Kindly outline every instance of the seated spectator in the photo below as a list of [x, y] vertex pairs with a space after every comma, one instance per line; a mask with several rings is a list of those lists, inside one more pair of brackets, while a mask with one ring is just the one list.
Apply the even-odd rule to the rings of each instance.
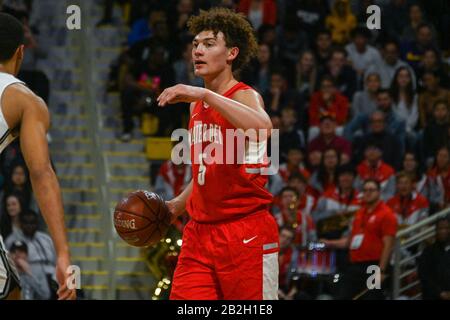
[[442, 100], [447, 101], [450, 106], [450, 90], [443, 89], [440, 85], [440, 80], [439, 76], [436, 72], [430, 71], [426, 71], [423, 75], [421, 80], [424, 88], [424, 90], [419, 96], [419, 109], [420, 125], [424, 129], [431, 120], [433, 116], [433, 106], [437, 100]]
[[[175, 12], [172, 12], [168, 15], [169, 25], [171, 29], [170, 32], [173, 35], [177, 35], [178, 39], [182, 39], [188, 37], [189, 33], [187, 25], [188, 20], [194, 13], [194, 9], [195, 1], [191, 0], [178, 0], [175, 8]], [[170, 9], [165, 11], [169, 12]]]
[[349, 109], [349, 100], [337, 90], [335, 86], [334, 81], [330, 76], [324, 76], [321, 81], [321, 85], [320, 90], [314, 93], [311, 98], [309, 109], [309, 125], [308, 140], [310, 141], [316, 137], [319, 133], [320, 117], [324, 115], [329, 115], [335, 117], [338, 126], [337, 131], [337, 135], [342, 135], [343, 127], [347, 121]]
[[444, 146], [449, 145], [449, 139], [448, 135], [450, 127], [450, 114], [449, 105], [446, 100], [438, 100], [434, 102], [433, 111], [433, 118], [428, 123], [424, 130], [423, 137], [423, 142], [424, 160], [426, 160], [426, 163], [431, 163], [439, 148]]
[[200, 78], [195, 76], [194, 71], [192, 67], [193, 64], [192, 59], [192, 50], [193, 46], [191, 41], [186, 41], [183, 48], [182, 55], [181, 59], [174, 62], [173, 66], [175, 81], [175, 83], [180, 84], [184, 84], [194, 86], [203, 86], [203, 80]]
[[430, 71], [438, 74], [440, 81], [441, 86], [446, 89], [450, 89], [449, 66], [444, 63], [441, 58], [439, 52], [435, 49], [431, 48], [425, 50], [422, 56], [421, 60], [418, 65], [417, 75], [418, 79], [422, 79], [425, 72]]
[[417, 32], [418, 27], [425, 23], [424, 14], [419, 4], [411, 4], [408, 11], [409, 19], [409, 23], [403, 27], [403, 30], [401, 35], [401, 39], [406, 42], [409, 43], [413, 42], [416, 38]]
[[300, 149], [296, 148], [292, 148], [288, 150], [287, 159], [286, 163], [280, 165], [279, 174], [282, 178], [286, 184], [291, 175], [297, 173], [302, 175], [309, 180], [310, 174], [306, 167], [304, 163], [304, 152]]
[[290, 227], [284, 226], [280, 228], [279, 234], [280, 248], [278, 257], [279, 263], [279, 298], [282, 300], [292, 300], [295, 294], [295, 287], [292, 289], [289, 277], [292, 257], [294, 251], [293, 242], [295, 235], [295, 230]]
[[32, 271], [28, 256], [28, 246], [23, 241], [15, 241], [12, 245], [9, 251], [20, 277], [21, 297], [22, 300], [50, 300], [51, 294], [47, 277], [42, 273], [33, 274]]
[[318, 225], [319, 237], [329, 239], [333, 239], [340, 238], [344, 230], [340, 229], [339, 230], [340, 224], [336, 223], [336, 228], [332, 230], [327, 230], [325, 234], [321, 233], [320, 226], [321, 223], [328, 218], [340, 215], [344, 216], [353, 213], [359, 209], [361, 204], [361, 194], [354, 187], [354, 185], [356, 174], [355, 170], [349, 165], [343, 165], [338, 168], [337, 188], [327, 190], [319, 199], [315, 210], [312, 215], [314, 222]]
[[241, 12], [246, 15], [255, 30], [257, 30], [261, 25], [265, 24], [275, 26], [277, 19], [277, 11], [276, 2], [273, 0], [240, 0], [238, 6], [238, 12]]
[[341, 163], [344, 164], [349, 162], [351, 157], [351, 145], [348, 141], [341, 137], [336, 135], [336, 131], [337, 127], [336, 121], [334, 117], [330, 115], [322, 115], [320, 119], [320, 132], [318, 136], [309, 142], [308, 151], [310, 163], [313, 167], [317, 166], [320, 162], [321, 156], [323, 152], [327, 149], [332, 148], [336, 149], [341, 156]]
[[20, 213], [26, 208], [23, 203], [21, 196], [17, 193], [10, 193], [3, 196], [0, 224], [0, 234], [5, 240], [10, 234], [20, 232]]
[[306, 215], [310, 215], [315, 208], [316, 204], [316, 200], [305, 176], [301, 174], [297, 173], [293, 173], [288, 179], [287, 186], [293, 188], [298, 192], [299, 204], [299, 209]]
[[[382, 300], [385, 298], [383, 293], [384, 283], [384, 279], [386, 278], [395, 237], [397, 230], [397, 221], [394, 213], [381, 199], [381, 193], [380, 184], [375, 180], [366, 180], [363, 185], [363, 197], [362, 206], [355, 215], [350, 228], [351, 234], [336, 240], [331, 240], [321, 239], [320, 241], [330, 248], [344, 249], [348, 248], [350, 252], [350, 264], [343, 275], [339, 295], [339, 299], [353, 299], [358, 296], [359, 299], [368, 300]], [[367, 268], [373, 265], [378, 266], [381, 271], [381, 290], [367, 290], [363, 295], [359, 296], [367, 287]]]
[[370, 132], [363, 136], [356, 138], [353, 144], [353, 155], [352, 159], [354, 164], [358, 164], [363, 160], [365, 147], [369, 144], [377, 144], [383, 149], [383, 161], [395, 168], [399, 168], [401, 159], [403, 153], [402, 148], [397, 136], [388, 131], [386, 123], [386, 118], [384, 113], [380, 111], [375, 111], [370, 118]]
[[279, 44], [279, 48], [278, 57], [281, 64], [285, 67], [288, 74], [288, 79], [291, 80], [293, 79], [293, 70], [295, 73], [295, 66], [298, 61], [301, 52], [309, 49], [309, 43], [308, 34], [304, 33], [306, 32], [300, 28], [300, 23], [298, 17], [288, 17], [285, 22], [280, 28], [279, 35], [277, 41]]
[[335, 1], [331, 10], [331, 14], [326, 17], [325, 22], [325, 26], [332, 31], [332, 39], [334, 43], [339, 44], [343, 44], [347, 43], [350, 39], [351, 32], [357, 26], [357, 22], [356, 18], [353, 14], [348, 0], [338, 0]]
[[415, 70], [417, 70], [418, 65], [426, 49], [436, 48], [436, 40], [434, 39], [432, 27], [426, 23], [422, 23], [417, 27], [416, 32], [416, 36], [414, 40], [410, 42], [404, 43], [402, 50], [402, 55], [404, 60]]
[[[354, 141], [354, 136], [359, 136], [361, 132], [366, 133], [368, 129], [374, 129], [378, 132], [381, 132], [385, 130], [392, 135], [395, 136], [400, 146], [401, 154], [403, 152], [405, 141], [405, 122], [401, 120], [393, 110], [393, 103], [391, 95], [389, 91], [384, 89], [380, 89], [377, 94], [377, 114], [374, 118], [375, 112], [371, 116], [363, 115], [358, 115], [351, 120], [345, 128], [344, 133], [345, 138], [350, 141]], [[378, 125], [377, 125], [372, 122], [370, 127], [368, 121], [374, 121], [375, 117], [377, 121], [381, 120]], [[378, 119], [382, 117], [384, 119]], [[382, 113], [381, 116], [379, 114]]]
[[161, 165], [155, 184], [155, 192], [162, 196], [165, 199], [171, 199], [179, 195], [189, 183], [192, 179], [191, 174], [191, 169], [189, 165], [184, 164], [176, 165], [171, 161], [167, 160]]
[[420, 165], [416, 156], [412, 151], [406, 151], [403, 159], [402, 166], [401, 170], [406, 174], [412, 178], [413, 186], [415, 192], [419, 193], [426, 197], [428, 197], [429, 192], [428, 187], [426, 174], [422, 172]]
[[364, 90], [358, 91], [354, 94], [351, 107], [351, 111], [352, 117], [365, 116], [370, 116], [377, 108], [377, 94], [381, 86], [380, 77], [378, 73], [370, 73], [366, 74], [364, 84]]
[[350, 100], [353, 96], [357, 89], [357, 75], [351, 66], [347, 64], [347, 53], [344, 49], [336, 48], [332, 50], [330, 58], [325, 69], [322, 69], [318, 79], [321, 83], [321, 81], [325, 75], [331, 76], [337, 89], [341, 93]]
[[428, 216], [429, 206], [428, 200], [422, 195], [415, 191], [412, 177], [404, 172], [397, 173], [396, 182], [397, 186], [395, 196], [388, 200], [386, 204], [394, 211], [397, 217], [399, 228], [404, 228], [417, 223], [424, 219]]
[[56, 256], [54, 247], [51, 239], [49, 235], [36, 229], [38, 229], [38, 216], [36, 212], [29, 210], [23, 212], [20, 216], [20, 221], [22, 232], [11, 234], [5, 241], [6, 248], [10, 250], [15, 242], [20, 241], [26, 244], [28, 248], [28, 259], [31, 269], [31, 274], [36, 278], [47, 278], [50, 283], [50, 279], [54, 280], [55, 274]]
[[381, 87], [386, 89], [390, 87], [392, 80], [397, 69], [404, 66], [408, 68], [412, 76], [414, 85], [416, 82], [416, 76], [412, 68], [405, 62], [399, 59], [399, 46], [397, 42], [393, 40], [388, 40], [384, 42], [383, 47], [381, 51], [381, 58], [377, 60], [375, 64], [366, 69], [366, 74], [373, 73], [379, 73], [381, 80]]
[[422, 253], [419, 259], [418, 268], [422, 291], [422, 298], [425, 300], [450, 300], [450, 227], [450, 223], [448, 217], [439, 219], [436, 223], [436, 235], [435, 242], [427, 247]]
[[280, 154], [280, 161], [282, 162], [287, 160], [287, 155], [289, 150], [293, 148], [299, 149], [303, 149], [305, 146], [305, 141], [304, 136], [302, 132], [296, 128], [297, 118], [297, 114], [295, 110], [291, 108], [286, 108], [282, 110], [281, 115], [280, 133], [279, 140], [280, 146], [279, 150]]
[[376, 61], [380, 59], [380, 54], [378, 50], [374, 47], [368, 44], [370, 37], [370, 32], [367, 28], [359, 27], [352, 32], [352, 42], [345, 46], [348, 56], [347, 58], [356, 72], [358, 78], [357, 79], [358, 87], [359, 89], [363, 79], [366, 69], [372, 65], [375, 65]]
[[264, 43], [260, 43], [258, 50], [257, 58], [250, 63], [242, 72], [241, 75], [242, 81], [255, 88], [259, 92], [264, 93], [270, 90], [271, 81], [271, 77], [273, 66], [272, 59], [273, 59], [270, 47]]
[[310, 242], [317, 240], [314, 224], [311, 216], [301, 212], [299, 205], [299, 196], [296, 190], [290, 187], [284, 187], [280, 193], [280, 202], [278, 206], [273, 208], [273, 214], [279, 226], [288, 226], [295, 229], [295, 238], [294, 243], [297, 244], [305, 245]]
[[294, 108], [297, 112], [301, 112], [301, 104], [298, 99], [299, 98], [294, 91], [289, 88], [287, 79], [281, 70], [274, 70], [270, 77], [270, 87], [268, 91], [262, 93], [263, 98], [267, 112], [270, 114], [274, 112], [281, 112], [285, 108], [289, 107]]
[[296, 72], [294, 86], [297, 93], [301, 96], [303, 101], [308, 101], [315, 90], [315, 86], [317, 82], [318, 69], [313, 51], [304, 51], [301, 55], [296, 66]]
[[445, 147], [441, 147], [437, 152], [435, 160], [435, 164], [427, 173], [430, 192], [429, 200], [431, 204], [436, 211], [442, 210], [446, 208], [450, 205], [450, 150], [447, 146]]
[[418, 98], [412, 82], [412, 77], [408, 69], [404, 67], [400, 67], [396, 72], [390, 88], [393, 104], [392, 108], [399, 120], [404, 122], [406, 126], [406, 136], [409, 147], [414, 148], [417, 142], [417, 135], [415, 131], [415, 128], [418, 122], [419, 115], [418, 106]]
[[318, 170], [313, 173], [310, 180], [310, 186], [317, 192], [317, 196], [321, 195], [329, 190], [335, 190], [337, 183], [337, 169], [340, 164], [340, 155], [336, 149], [332, 148], [327, 148], [322, 154], [321, 162]]
[[[128, 72], [125, 77], [125, 81], [121, 93], [121, 105], [123, 128], [122, 140], [129, 141], [132, 137], [132, 131], [134, 127], [133, 115], [137, 114], [139, 115], [145, 110], [149, 111], [155, 104], [156, 99], [161, 92], [166, 88], [174, 84], [174, 72], [172, 66], [167, 64], [164, 46], [155, 46], [150, 52], [147, 59], [141, 62], [135, 62], [135, 64]], [[171, 128], [168, 124], [169, 113], [174, 109], [170, 108], [158, 109], [157, 114], [163, 119], [160, 119], [160, 128]]]
[[327, 64], [330, 59], [332, 51], [332, 45], [331, 32], [327, 29], [321, 29], [317, 34], [315, 40], [315, 56], [317, 64], [318, 70], [321, 71], [326, 70]]
[[128, 35], [128, 46], [131, 47], [135, 44], [143, 40], [150, 38], [152, 34], [152, 30], [155, 22], [162, 20], [166, 20], [167, 18], [164, 11], [160, 10], [152, 10], [148, 16], [139, 19], [135, 21], [132, 25], [130, 33]]
[[372, 179], [378, 181], [380, 185], [381, 198], [385, 201], [393, 196], [395, 191], [395, 174], [394, 169], [382, 160], [383, 150], [379, 145], [373, 143], [367, 145], [365, 149], [365, 159], [357, 166], [357, 174], [358, 174], [355, 185], [358, 190], [362, 190], [365, 180]]
[[31, 184], [27, 167], [21, 162], [16, 162], [11, 168], [11, 170], [5, 184], [5, 194], [16, 193], [20, 194], [23, 201], [24, 208], [33, 208], [33, 209], [37, 207], [33, 198], [32, 193]]

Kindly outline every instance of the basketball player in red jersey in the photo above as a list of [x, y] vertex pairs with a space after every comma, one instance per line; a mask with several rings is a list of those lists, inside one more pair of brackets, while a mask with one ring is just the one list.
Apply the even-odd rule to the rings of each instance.
[[[203, 150], [213, 142], [222, 147], [225, 153], [236, 152], [236, 148], [226, 148], [226, 130], [247, 129], [270, 131], [272, 127], [270, 119], [265, 111], [262, 98], [255, 90], [234, 78], [233, 73], [247, 63], [257, 50], [257, 43], [251, 26], [243, 16], [227, 9], [214, 8], [190, 19], [188, 25], [194, 35], [192, 55], [196, 74], [204, 79], [205, 88], [182, 85], [177, 85], [163, 91], [158, 100], [160, 106], [181, 102], [189, 102], [191, 114], [189, 126], [191, 138], [192, 181], [182, 194], [166, 203], [175, 218], [187, 210], [191, 218], [184, 230], [182, 247], [173, 279], [171, 299], [209, 300], [218, 299], [246, 299], [250, 300], [277, 299], [278, 283], [278, 226], [266, 207], [273, 200], [271, 195], [265, 188], [267, 177], [260, 172], [264, 166], [263, 161], [248, 156], [248, 148], [257, 141], [246, 143], [247, 160], [243, 163], [225, 164], [210, 162], [207, 155], [198, 149]], [[263, 140], [261, 133], [257, 139]], [[266, 141], [258, 141], [262, 146]]]

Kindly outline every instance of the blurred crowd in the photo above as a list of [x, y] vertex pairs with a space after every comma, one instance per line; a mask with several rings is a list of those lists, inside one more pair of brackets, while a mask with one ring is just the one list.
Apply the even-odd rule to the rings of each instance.
[[[191, 53], [193, 35], [188, 32], [186, 23], [190, 15], [213, 6], [223, 6], [244, 14], [253, 26], [259, 42], [258, 56], [236, 74], [237, 78], [255, 88], [262, 96], [274, 127], [280, 130], [279, 145], [281, 164], [278, 174], [269, 177], [268, 189], [274, 194], [274, 200], [271, 210], [280, 227], [280, 299], [309, 299], [328, 296], [351, 298], [357, 294], [362, 266], [390, 259], [392, 240], [396, 232], [448, 207], [450, 203], [450, 46], [448, 34], [450, 27], [450, 3], [446, 1], [375, 0], [371, 1], [325, 0], [310, 0], [298, 1], [282, 0], [120, 1], [130, 31], [122, 52], [111, 68], [108, 89], [120, 91], [124, 141], [131, 140], [136, 117], [145, 114], [155, 119], [153, 136], [170, 136], [173, 129], [187, 126], [188, 107], [177, 105], [162, 109], [155, 107], [155, 98], [167, 87], [178, 83], [201, 86], [203, 81], [193, 75]], [[162, 164], [155, 180], [155, 190], [168, 199], [180, 193], [190, 178], [189, 166], [172, 164], [169, 160]], [[374, 209], [382, 221], [375, 231], [359, 230], [373, 237], [373, 247], [352, 249], [361, 211]], [[450, 280], [441, 274], [449, 273], [450, 265], [447, 260], [443, 269], [434, 272], [441, 280], [430, 280], [431, 274], [421, 272], [422, 287], [433, 282], [433, 295], [424, 293], [425, 298], [445, 299], [449, 297]], [[368, 6], [373, 4], [381, 7], [381, 29], [369, 30], [366, 25]], [[341, 274], [343, 279], [322, 282], [311, 276], [310, 264], [322, 264], [324, 274]], [[104, 15], [97, 27], [118, 23], [111, 14], [115, 1], [105, 1]], [[448, 244], [448, 222], [441, 221], [442, 242]], [[313, 282], [292, 271], [303, 268]], [[344, 282], [338, 290], [333, 288], [334, 282]], [[368, 295], [364, 298], [380, 299], [384, 297]], [[372, 208], [371, 201], [383, 205]]]

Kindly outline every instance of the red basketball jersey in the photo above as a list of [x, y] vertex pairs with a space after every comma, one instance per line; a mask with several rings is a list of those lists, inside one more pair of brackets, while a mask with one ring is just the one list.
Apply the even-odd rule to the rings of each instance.
[[[191, 194], [187, 201], [187, 210], [194, 221], [207, 223], [216, 222], [237, 218], [268, 210], [268, 206], [272, 200], [272, 196], [265, 187], [267, 180], [267, 176], [261, 174], [260, 169], [267, 166], [264, 162], [265, 157], [261, 157], [261, 152], [265, 156], [266, 144], [262, 143], [252, 146], [251, 150], [246, 149], [244, 154], [237, 152], [237, 138], [228, 139], [226, 135], [235, 132], [236, 128], [215, 110], [211, 107], [205, 107], [203, 101], [197, 101], [193, 109], [189, 125], [192, 169], [193, 189]], [[248, 85], [240, 82], [227, 91], [224, 96], [230, 98], [236, 91], [251, 89]], [[231, 163], [226, 159], [233, 159]]]

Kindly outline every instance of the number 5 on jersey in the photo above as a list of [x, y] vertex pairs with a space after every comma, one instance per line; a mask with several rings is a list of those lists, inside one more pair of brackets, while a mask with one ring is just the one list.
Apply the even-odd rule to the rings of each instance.
[[198, 180], [198, 184], [200, 185], [204, 185], [205, 183], [205, 179], [206, 169], [207, 169], [203, 162], [203, 159], [206, 157], [204, 153], [200, 153], [199, 156], [199, 165]]

